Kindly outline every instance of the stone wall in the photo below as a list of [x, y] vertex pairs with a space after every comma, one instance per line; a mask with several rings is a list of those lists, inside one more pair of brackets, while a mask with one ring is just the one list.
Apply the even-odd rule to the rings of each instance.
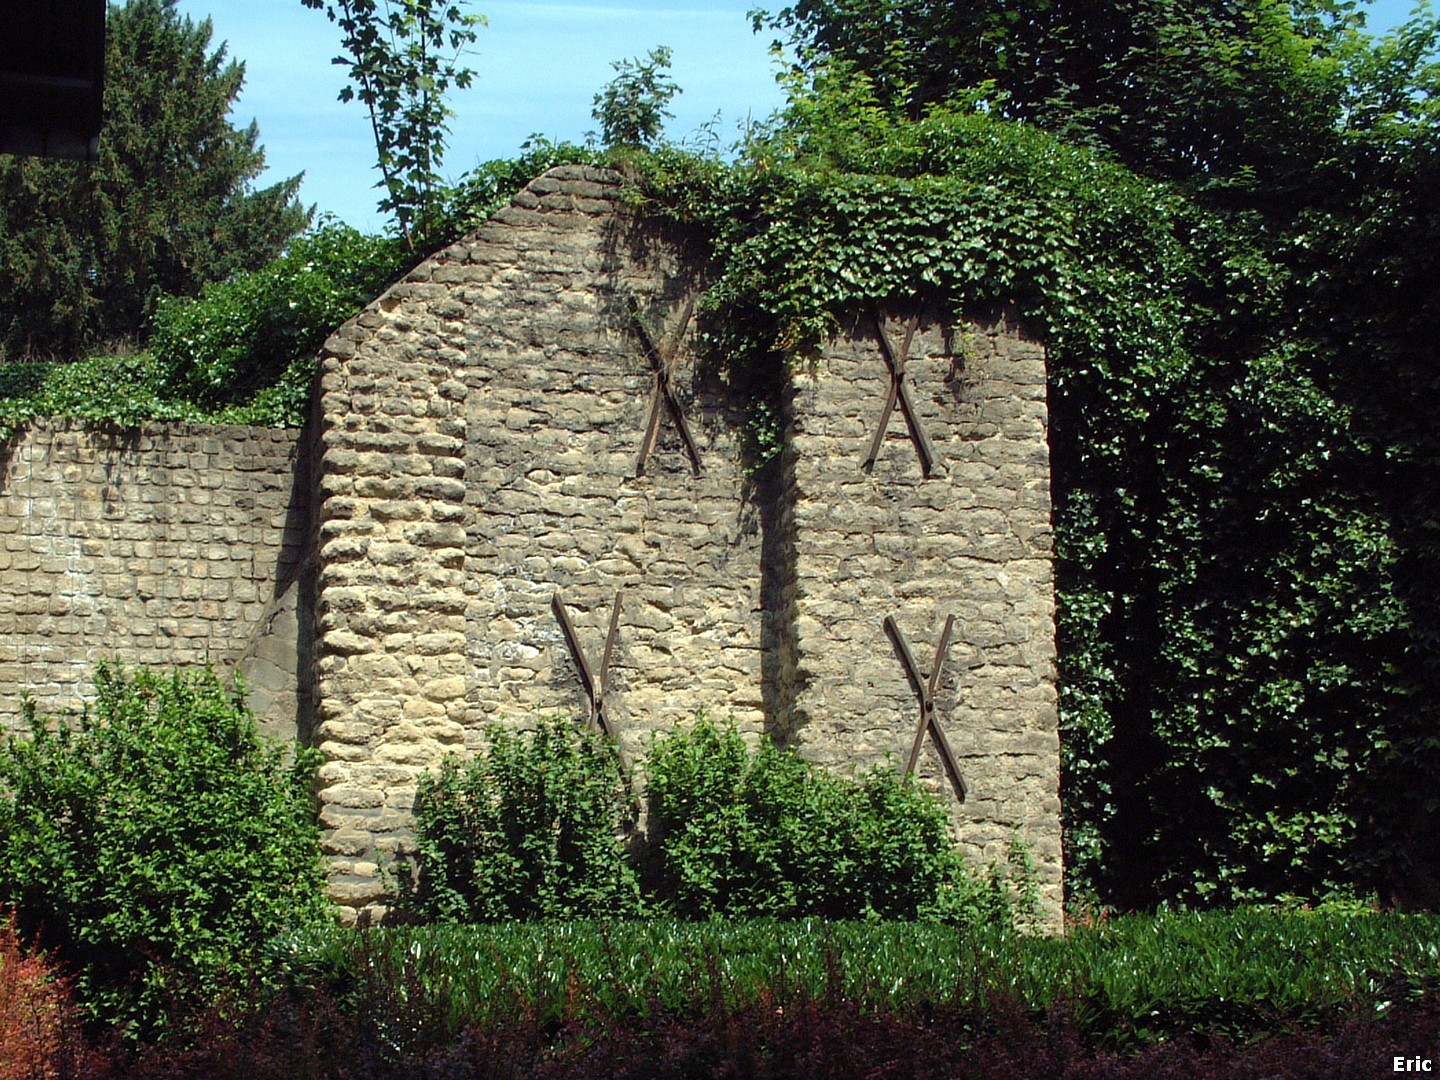
[[599, 670], [615, 595], [622, 603], [606, 711], [626, 753], [635, 754], [644, 733], [708, 705], [761, 723], [758, 512], [745, 501], [734, 436], [737, 421], [724, 388], [696, 377], [689, 353], [679, 355], [675, 383], [701, 456], [699, 477], [668, 413], [642, 473], [637, 459], [655, 391], [654, 360], [643, 345], [642, 324], [662, 349], [678, 334], [687, 301], [678, 246], [616, 214], [614, 175], [576, 168], [536, 182], [479, 233], [435, 256], [329, 343], [323, 364], [319, 664], [323, 799], [336, 896], [357, 906], [381, 900], [377, 864], [407, 846], [417, 777], [448, 751], [475, 749], [488, 722], [530, 723], [537, 712], [589, 709], [552, 603], [561, 594], [589, 659]]
[[[603, 717], [633, 759], [650, 733], [685, 721], [702, 705], [843, 772], [909, 756], [938, 642], [948, 619], [954, 629], [935, 682], [934, 725], [952, 749], [962, 787], [942, 766], [934, 733], [922, 741], [918, 774], [949, 801], [964, 845], [979, 862], [1003, 859], [1015, 834], [1029, 846], [1050, 920], [1058, 926], [1061, 874], [1044, 355], [1006, 313], [864, 312], [838, 330], [810, 371], [791, 375], [781, 403], [782, 456], [756, 477], [743, 462], [744, 395], [695, 357], [693, 301], [706, 282], [702, 260], [677, 236], [625, 209], [614, 173], [569, 166], [542, 176], [478, 232], [429, 259], [329, 339], [322, 357], [316, 420], [309, 433], [179, 425], [120, 432], [41, 422], [4, 447], [0, 477], [0, 716], [13, 725], [25, 690], [49, 706], [77, 704], [99, 658], [165, 665], [210, 662], [248, 674], [256, 714], [323, 751], [318, 793], [333, 895], [350, 918], [384, 905], [383, 865], [411, 847], [416, 784], [447, 752], [473, 753], [491, 723], [526, 725], [544, 711], [587, 715], [590, 704], [554, 604], [562, 598], [583, 655], [598, 674], [616, 597], [621, 602]], [[906, 390], [867, 461], [897, 364]], [[917, 684], [900, 664], [902, 638], [915, 654]], [[895, 364], [880, 346], [883, 317]]]
[[204, 664], [247, 673], [253, 683], [252, 704], [273, 733], [294, 737], [308, 713], [308, 660], [302, 603], [307, 491], [294, 480], [301, 473], [300, 432], [201, 425], [150, 425], [130, 430], [89, 428], [75, 421], [35, 422], [0, 450], [0, 724], [19, 725], [21, 696], [28, 693], [45, 710], [76, 708], [86, 698], [95, 662], [110, 659], [163, 666]]
[[[966, 845], [983, 859], [999, 858], [1017, 829], [1037, 861], [1049, 914], [1058, 919], [1060, 868], [1044, 357], [1003, 315], [957, 325], [925, 313], [905, 381], [938, 459], [924, 477], [898, 410], [875, 465], [861, 468], [890, 380], [867, 318], [837, 334], [813, 375], [795, 380], [779, 482], [751, 483], [742, 464], [740, 397], [685, 347], [689, 301], [705, 280], [682, 240], [625, 211], [613, 173], [568, 166], [541, 177], [480, 231], [429, 260], [330, 340], [322, 359], [317, 668], [323, 814], [335, 896], [353, 912], [383, 901], [379, 866], [409, 846], [415, 784], [446, 752], [475, 750], [488, 723], [528, 724], [537, 712], [589, 710], [553, 602], [561, 594], [592, 667], [599, 668], [615, 596], [622, 604], [605, 714], [632, 756], [647, 735], [705, 707], [792, 742], [812, 758], [846, 770], [908, 752], [920, 707], [879, 620], [893, 614], [927, 670], [945, 617], [957, 619], [939, 682], [938, 711], [969, 789], [956, 813]], [[657, 386], [656, 363], [673, 352], [673, 400], [663, 400], [656, 446], [640, 462]], [[945, 792], [928, 742], [920, 773]], [[693, 456], [673, 415], [678, 407], [693, 438]]]

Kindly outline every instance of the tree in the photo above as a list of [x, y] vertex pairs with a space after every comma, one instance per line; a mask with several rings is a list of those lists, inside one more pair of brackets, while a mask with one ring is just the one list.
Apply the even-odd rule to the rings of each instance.
[[681, 90], [667, 74], [673, 51], [667, 46], [658, 46], [644, 59], [623, 60], [611, 63], [617, 75], [595, 96], [592, 114], [601, 125], [601, 138], [605, 147], [651, 147], [659, 141], [665, 120], [674, 117], [665, 107]]
[[95, 701], [78, 720], [44, 717], [27, 703], [24, 732], [0, 736], [0, 901], [23, 935], [54, 953], [76, 976], [76, 988], [88, 1014], [132, 1036], [154, 1031], [177, 1006], [195, 1006], [272, 974], [276, 961], [264, 944], [281, 931], [321, 926], [330, 918], [310, 786], [320, 755], [312, 749], [295, 750], [261, 736], [236, 684], [229, 687], [211, 670], [161, 672], [102, 664], [95, 669]]
[[[1167, 900], [1219, 902], [1372, 887], [1399, 899], [1440, 904], [1440, 816], [1432, 796], [1440, 758], [1433, 684], [1440, 667], [1440, 610], [1431, 584], [1439, 572], [1440, 440], [1435, 424], [1436, 263], [1440, 29], [1428, 13], [1378, 42], [1363, 32], [1363, 7], [1352, 0], [1154, 0], [931, 3], [926, 0], [802, 0], [756, 22], [788, 30], [799, 54], [795, 96], [776, 129], [748, 151], [755, 163], [774, 166], [777, 147], [811, 155], [817, 168], [903, 181], [980, 189], [930, 219], [980, 231], [986, 200], [1033, 194], [1034, 179], [1011, 176], [1017, 119], [1091, 151], [1093, 159], [1012, 221], [1025, 231], [981, 246], [992, 266], [1013, 258], [1046, 269], [1027, 296], [1025, 274], [1003, 287], [1048, 334], [1060, 625], [1063, 786], [1072, 883], [1127, 908]], [[1071, 235], [1115, 161], [1146, 194], [1127, 227]], [[936, 298], [958, 309], [995, 286], [985, 278]], [[933, 284], [951, 253], [933, 251], [911, 277]], [[834, 240], [860, 250], [853, 204]], [[1130, 186], [1116, 182], [1097, 207], [1123, 207]], [[904, 249], [892, 209], [886, 253]], [[917, 285], [885, 280], [878, 296]], [[807, 229], [825, 224], [807, 204]], [[1034, 226], [1054, 205], [1061, 219]], [[780, 247], [770, 222], [764, 244]]]
[[172, 0], [133, 0], [124, 7], [110, 7], [107, 21], [105, 115], [98, 160], [93, 163], [0, 158], [0, 338], [9, 354], [69, 354], [100, 343], [140, 338], [161, 294], [191, 295], [204, 284], [264, 264], [309, 223], [309, 214], [295, 201], [300, 176], [257, 191], [249, 184], [265, 167], [255, 124], [236, 130], [226, 117], [243, 84], [244, 65], [226, 59], [225, 46], [210, 50], [211, 24], [180, 17]]
[[1104, 147], [1140, 174], [1170, 179], [1284, 216], [1298, 198], [1331, 195], [1346, 177], [1339, 151], [1346, 135], [1368, 110], [1354, 108], [1377, 77], [1417, 76], [1396, 63], [1364, 71], [1373, 51], [1358, 0], [1196, 0], [1123, 0], [1099, 5], [1080, 0], [1037, 0], [1020, 10], [1008, 0], [953, 4], [916, 0], [801, 0], [773, 15], [755, 12], [755, 25], [787, 30], [806, 70], [841, 59], [872, 75], [881, 97], [916, 117], [938, 102], [980, 101], [990, 114], [1035, 123], [1074, 143]]
[[476, 39], [475, 26], [484, 24], [484, 16], [463, 12], [464, 2], [425, 0], [301, 0], [306, 7], [322, 11], [341, 28], [343, 52], [333, 62], [347, 69], [350, 83], [339, 92], [340, 101], [360, 100], [368, 109], [385, 195], [378, 206], [393, 217], [410, 248], [428, 239], [440, 213], [445, 187], [440, 171], [448, 133], [447, 119], [454, 114], [444, 100], [451, 86], [465, 90], [471, 83], [475, 72], [458, 64], [459, 58]]

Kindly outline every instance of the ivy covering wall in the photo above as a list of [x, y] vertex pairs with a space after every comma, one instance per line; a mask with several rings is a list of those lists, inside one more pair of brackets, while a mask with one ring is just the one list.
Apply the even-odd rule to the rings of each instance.
[[710, 358], [756, 386], [756, 460], [775, 447], [784, 409], [765, 373], [801, 366], [846, 308], [925, 301], [962, 319], [977, 304], [1013, 301], [1046, 342], [1051, 366], [1051, 442], [1057, 531], [1067, 865], [1072, 895], [1135, 907], [1166, 900], [1200, 904], [1381, 889], [1391, 896], [1423, 884], [1427, 794], [1388, 782], [1400, 758], [1423, 773], [1434, 754], [1402, 671], [1418, 627], [1396, 579], [1403, 554], [1379, 492], [1366, 485], [1378, 448], [1352, 406], [1320, 378], [1330, 351], [1295, 324], [1295, 274], [1254, 231], [1167, 182], [1144, 179], [1103, 153], [977, 111], [934, 108], [920, 121], [896, 119], [874, 105], [867, 79], [831, 70], [797, 92], [787, 118], [735, 168], [664, 155], [645, 162], [636, 200], [693, 226], [708, 242], [719, 278], [704, 300]]

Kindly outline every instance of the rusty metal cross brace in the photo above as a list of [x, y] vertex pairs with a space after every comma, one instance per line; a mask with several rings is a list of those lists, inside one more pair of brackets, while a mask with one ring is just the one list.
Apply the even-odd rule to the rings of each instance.
[[910, 349], [920, 318], [919, 311], [907, 321], [902, 346], [897, 350], [886, 331], [883, 318], [877, 310], [873, 315], [882, 352], [891, 376], [890, 386], [878, 426], [863, 463], [866, 470], [873, 468], [883, 444], [894, 408], [898, 403], [921, 462], [923, 476], [928, 479], [935, 471], [938, 458], [912, 401], [905, 378]]
[[693, 475], [698, 477], [703, 473], [699, 451], [691, 434], [680, 405], [674, 394], [672, 383], [674, 361], [693, 314], [697, 296], [692, 292], [685, 300], [678, 326], [663, 347], [655, 341], [641, 316], [636, 300], [632, 297], [629, 302], [631, 316], [644, 346], [655, 365], [655, 380], [649, 414], [636, 468], [636, 477], [644, 474], [647, 461], [658, 440], [662, 408], [668, 410], [678, 430], [691, 462]]
[[963, 802], [967, 794], [967, 787], [937, 714], [935, 696], [955, 618], [951, 614], [947, 619], [936, 649], [934, 664], [928, 676], [922, 673], [906, 640], [893, 616], [886, 616], [883, 621], [885, 629], [892, 640], [919, 702], [921, 714], [906, 766], [906, 775], [913, 775], [917, 765], [925, 734], [929, 730], [949, 775], [958, 799]]
[[597, 726], [607, 735], [614, 738], [616, 733], [605, 712], [605, 699], [608, 686], [609, 669], [618, 632], [622, 597], [618, 591], [615, 597], [598, 679], [588, 660], [561, 594], [557, 591], [552, 598], [552, 609], [561, 628], [588, 700], [589, 712], [587, 723]]

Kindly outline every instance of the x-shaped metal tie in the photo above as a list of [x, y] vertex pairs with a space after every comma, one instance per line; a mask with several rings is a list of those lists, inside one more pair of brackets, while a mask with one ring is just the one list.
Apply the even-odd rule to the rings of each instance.
[[612, 738], [617, 735], [605, 713], [605, 698], [608, 686], [608, 675], [614, 647], [617, 638], [622, 596], [616, 592], [598, 680], [588, 660], [561, 594], [557, 591], [552, 598], [552, 608], [561, 628], [588, 700], [589, 712], [587, 722], [597, 726]]
[[690, 459], [693, 473], [698, 478], [702, 473], [700, 455], [672, 386], [674, 361], [692, 316], [696, 301], [696, 294], [692, 293], [686, 298], [678, 326], [663, 347], [655, 341], [641, 316], [638, 304], [632, 296], [629, 303], [632, 318], [645, 348], [655, 365], [655, 380], [650, 410], [636, 468], [636, 477], [644, 474], [647, 461], [658, 440], [662, 408], [668, 410], [678, 430]]
[[907, 323], [903, 343], [897, 351], [886, 330], [883, 319], [877, 310], [873, 315], [882, 352], [891, 376], [889, 390], [877, 429], [863, 464], [866, 470], [873, 468], [882, 447], [895, 406], [898, 402], [920, 460], [924, 477], [928, 479], [935, 471], [938, 458], [912, 401], [905, 378], [910, 349], [920, 318], [918, 311]]
[[930, 732], [951, 780], [958, 799], [963, 802], [967, 794], [967, 787], [937, 715], [935, 697], [944, 660], [953, 627], [954, 615], [947, 617], [936, 651], [934, 663], [928, 677], [922, 673], [906, 640], [893, 616], [886, 616], [883, 623], [895, 646], [919, 702], [921, 714], [906, 766], [906, 775], [914, 775], [926, 731]]

